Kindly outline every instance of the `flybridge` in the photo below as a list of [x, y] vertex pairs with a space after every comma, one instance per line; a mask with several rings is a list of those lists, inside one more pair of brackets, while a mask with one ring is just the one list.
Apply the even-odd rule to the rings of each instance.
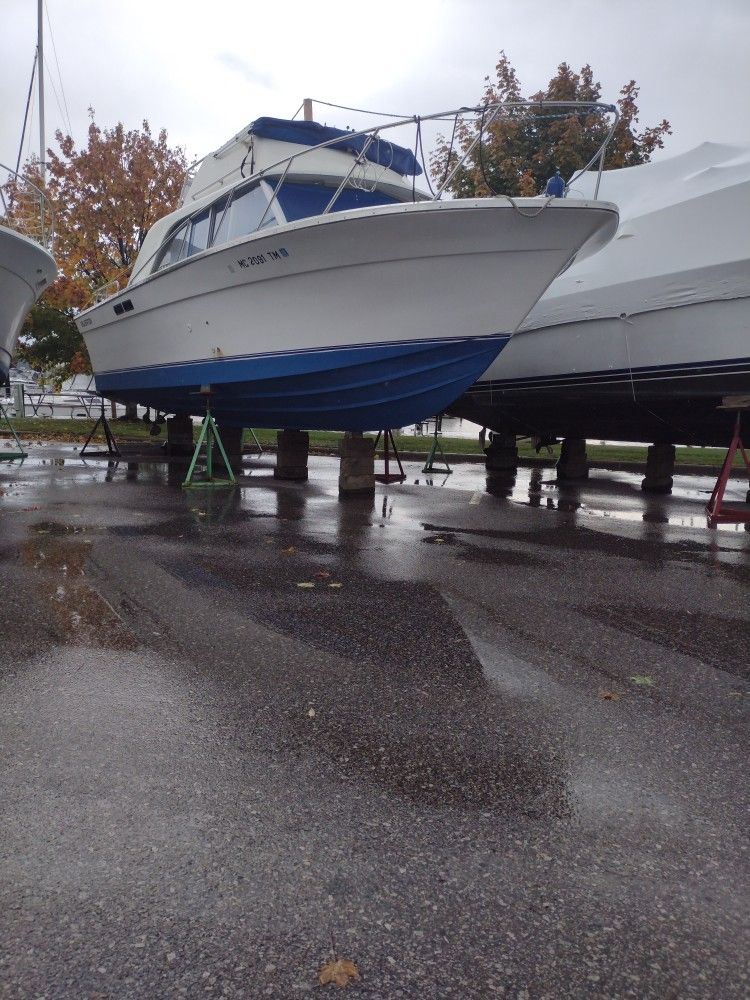
[[382, 168], [381, 179], [400, 186], [412, 185], [405, 179], [423, 174], [423, 169], [412, 151], [371, 133], [354, 132], [314, 122], [262, 117], [251, 123], [221, 147], [194, 165], [188, 173], [182, 195], [181, 204], [199, 199], [209, 193], [248, 177], [299, 151], [301, 146], [314, 153], [297, 164], [301, 173], [322, 176], [339, 174], [342, 169], [342, 154], [346, 155], [347, 167], [353, 160]]
[[372, 162], [388, 168], [403, 176], [417, 176], [423, 173], [422, 168], [411, 151], [381, 138], [369, 145], [366, 135], [323, 125], [316, 122], [287, 120], [268, 117], [262, 117], [251, 124], [248, 128], [248, 134], [284, 142], [288, 142], [310, 147], [318, 146], [324, 143], [330, 143], [327, 148], [355, 154], [364, 153], [365, 158]]

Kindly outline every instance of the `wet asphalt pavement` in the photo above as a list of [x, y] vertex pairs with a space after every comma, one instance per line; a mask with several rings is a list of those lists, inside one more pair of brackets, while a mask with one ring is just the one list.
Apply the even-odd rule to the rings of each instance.
[[10, 998], [293, 997], [346, 991], [318, 985], [318, 970], [333, 954], [354, 961], [362, 977], [349, 986], [351, 996], [382, 998], [660, 998], [746, 998], [749, 994], [747, 803], [750, 533], [734, 527], [708, 531], [702, 511], [710, 480], [679, 478], [674, 497], [644, 499], [636, 473], [596, 472], [583, 488], [557, 489], [546, 470], [520, 470], [515, 480], [487, 480], [482, 466], [463, 466], [429, 486], [416, 465], [403, 485], [379, 486], [374, 501], [336, 498], [336, 460], [312, 457], [308, 484], [280, 484], [272, 479], [273, 459], [247, 463], [242, 488], [233, 493], [180, 490], [183, 467], [158, 461], [80, 462], [72, 448], [44, 446], [22, 465], [0, 465], [0, 583], [4, 624], [0, 679], [0, 996]]

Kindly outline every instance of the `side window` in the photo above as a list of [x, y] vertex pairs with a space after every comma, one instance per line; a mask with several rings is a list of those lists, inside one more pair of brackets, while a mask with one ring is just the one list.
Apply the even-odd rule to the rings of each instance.
[[162, 250], [160, 254], [154, 269], [157, 270], [171, 265], [182, 259], [187, 255], [188, 243], [188, 234], [189, 224], [185, 222], [172, 236]]
[[206, 210], [193, 218], [190, 228], [189, 243], [187, 250], [187, 255], [189, 256], [204, 250], [208, 247], [211, 214], [210, 209]]
[[[259, 186], [255, 186], [235, 195], [227, 211], [218, 210], [213, 242], [215, 244], [227, 242], [252, 233], [256, 231], [263, 215], [266, 211], [268, 201], [265, 191]], [[267, 213], [263, 228], [276, 224], [272, 207]]]

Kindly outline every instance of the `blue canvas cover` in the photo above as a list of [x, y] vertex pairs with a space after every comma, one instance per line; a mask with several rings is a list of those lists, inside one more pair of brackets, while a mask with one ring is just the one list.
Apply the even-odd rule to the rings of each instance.
[[[286, 181], [278, 193], [278, 198], [287, 221], [290, 222], [322, 214], [335, 193], [335, 188], [318, 184], [293, 182]], [[368, 191], [346, 188], [339, 195], [331, 211], [335, 212], [361, 208], [366, 208], [396, 203], [396, 199], [378, 191]], [[272, 180], [271, 185], [276, 187], [276, 183]]]
[[[328, 148], [355, 153], [361, 152], [369, 136], [353, 136], [350, 132], [314, 122], [286, 120], [269, 117], [261, 117], [251, 124], [248, 129], [248, 134], [270, 139], [312, 147], [328, 141], [340, 138], [340, 142], [333, 143]], [[422, 168], [410, 150], [378, 137], [370, 146], [365, 156], [368, 160], [390, 168], [400, 175], [418, 175], [422, 173]]]

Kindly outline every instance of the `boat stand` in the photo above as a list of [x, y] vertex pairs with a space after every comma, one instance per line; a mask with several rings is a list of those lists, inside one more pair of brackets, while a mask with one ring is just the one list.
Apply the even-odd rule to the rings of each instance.
[[[425, 473], [452, 474], [452, 470], [440, 444], [438, 437], [439, 420], [436, 419], [436, 423], [433, 437], [433, 441], [424, 467], [421, 472]], [[436, 465], [436, 456], [439, 453], [442, 466], [439, 461]]]
[[248, 428], [249, 432], [252, 437], [254, 443], [258, 450], [258, 458], [262, 457], [264, 451], [255, 433], [254, 429]]
[[[210, 412], [210, 400], [205, 392], [206, 397], [206, 413], [186, 476], [182, 484], [182, 488], [235, 488], [237, 484], [236, 479], [227, 456], [215, 421]], [[216, 445], [229, 478], [218, 478], [214, 476], [213, 461], [213, 445]], [[196, 479], [195, 472], [201, 449], [205, 443], [206, 453], [206, 466], [202, 478]]]
[[[121, 453], [108, 422], [105, 412], [105, 404], [103, 396], [101, 399], [101, 412], [79, 454], [80, 458], [93, 457], [98, 457], [121, 458]], [[87, 450], [100, 424], [104, 433], [107, 447], [99, 450]]]
[[24, 451], [22, 445], [6, 411], [4, 403], [0, 401], [0, 412], [17, 446], [17, 451], [0, 451], [0, 460], [7, 460], [24, 459], [28, 457], [28, 453]]
[[[406, 477], [396, 445], [393, 437], [392, 430], [388, 429], [383, 431], [379, 431], [374, 444], [374, 450], [376, 451], [382, 434], [384, 443], [383, 450], [384, 472], [375, 474], [375, 480], [381, 483], [403, 482]], [[393, 450], [393, 454], [398, 466], [399, 473], [390, 472], [390, 462], [389, 443]]]
[[741, 411], [750, 408], [750, 398], [747, 404], [737, 408], [734, 430], [732, 439], [706, 510], [709, 526], [714, 527], [720, 523], [750, 523], [750, 502], [724, 502], [724, 494], [736, 454], [739, 449], [750, 479], [750, 463], [741, 436]]

